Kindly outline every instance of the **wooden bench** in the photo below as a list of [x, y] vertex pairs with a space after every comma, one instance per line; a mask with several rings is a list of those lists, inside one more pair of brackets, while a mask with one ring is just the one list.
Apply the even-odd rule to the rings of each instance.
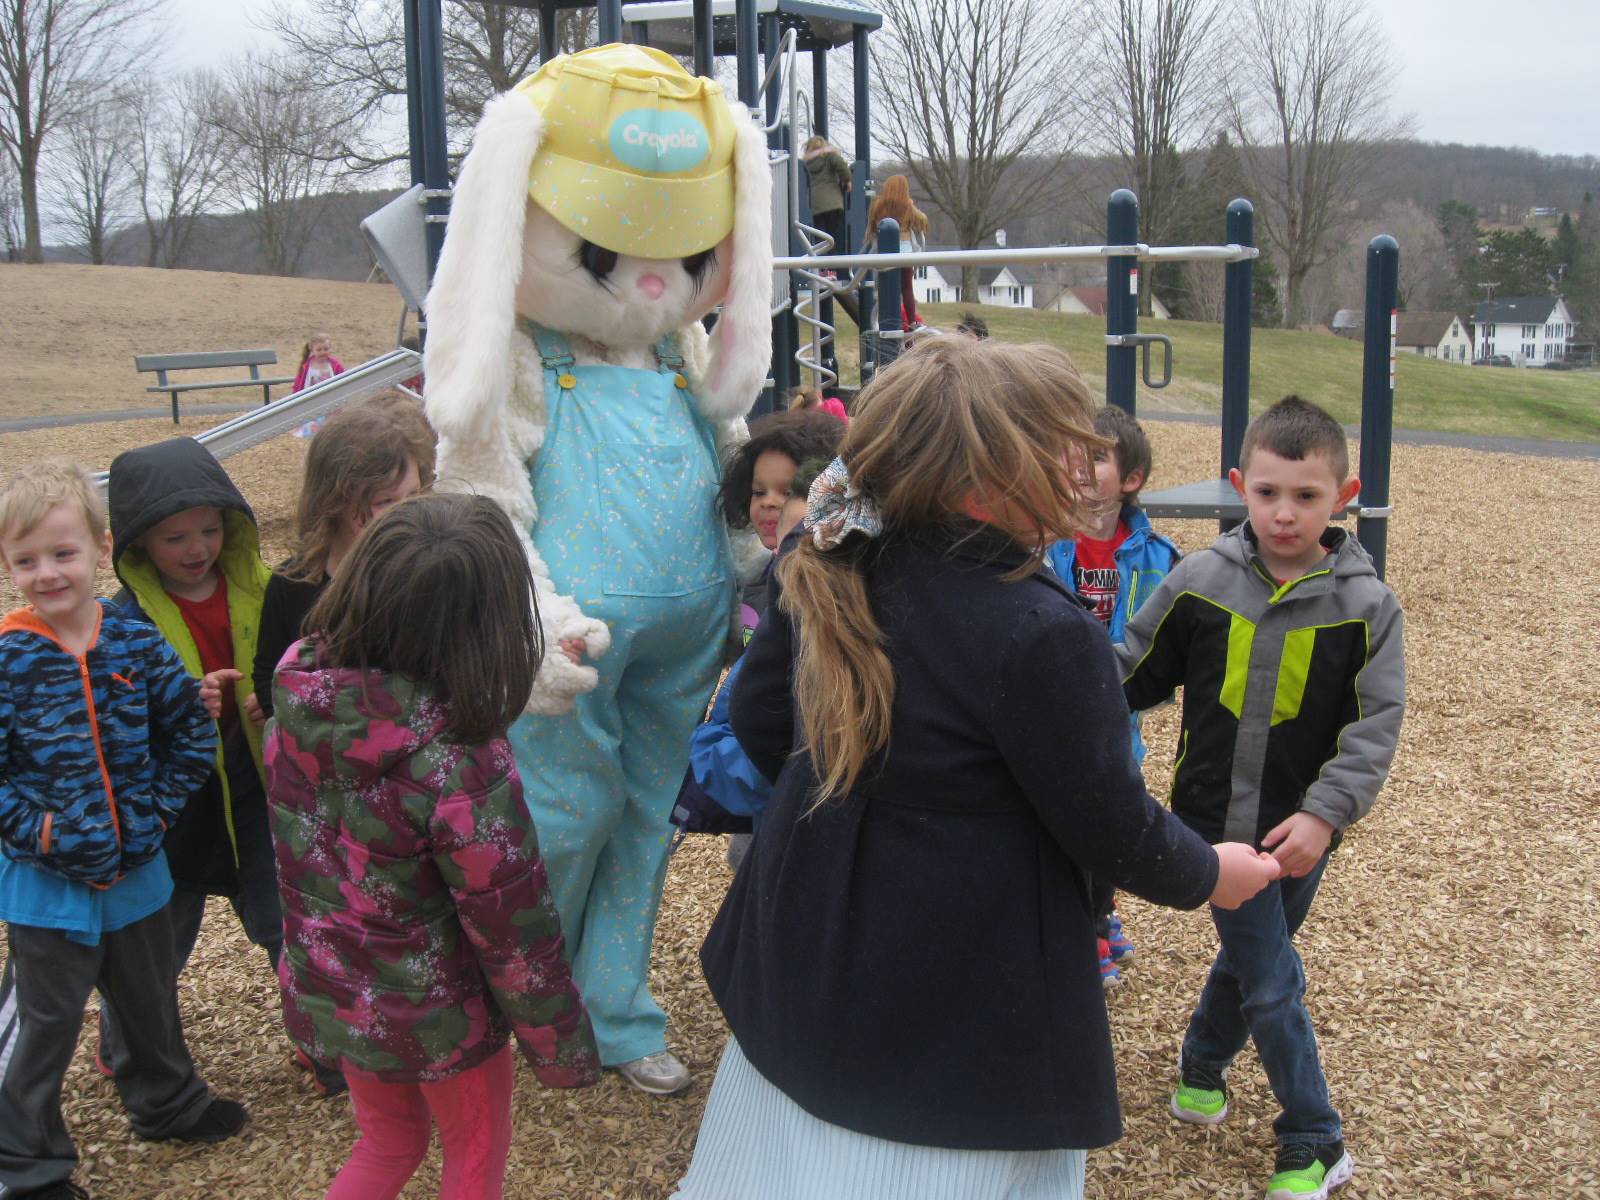
[[[170, 393], [174, 425], [179, 423], [179, 393], [190, 391], [260, 386], [264, 405], [271, 403], [270, 390], [271, 385], [293, 383], [293, 377], [262, 378], [259, 368], [264, 365], [275, 365], [278, 360], [274, 349], [147, 355], [134, 356], [136, 370], [141, 373], [155, 372], [159, 382], [146, 391]], [[232, 379], [189, 383], [169, 382], [168, 372], [248, 366], [250, 378]]]

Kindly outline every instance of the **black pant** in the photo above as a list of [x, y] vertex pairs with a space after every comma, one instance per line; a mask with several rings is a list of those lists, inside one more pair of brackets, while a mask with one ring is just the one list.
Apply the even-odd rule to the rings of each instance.
[[846, 241], [845, 212], [842, 208], [826, 212], [813, 214], [812, 224], [833, 238], [833, 245], [827, 253], [832, 254], [840, 254], [848, 252]]
[[193, 1126], [211, 1100], [208, 1089], [199, 1078], [185, 1044], [177, 1002], [176, 969], [170, 913], [166, 907], [138, 922], [102, 935], [98, 945], [86, 946], [71, 940], [61, 931], [13, 924], [8, 927], [8, 957], [0, 991], [0, 1191], [25, 1194], [68, 1179], [78, 1159], [61, 1114], [63, 1080], [79, 1039], [85, 1003], [98, 987], [124, 1035], [124, 1051], [116, 1065], [115, 1084], [136, 1134], [148, 1138], [170, 1137]]

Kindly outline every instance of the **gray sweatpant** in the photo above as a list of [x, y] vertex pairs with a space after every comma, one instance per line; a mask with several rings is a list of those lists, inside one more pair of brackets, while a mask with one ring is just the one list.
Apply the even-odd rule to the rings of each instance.
[[115, 1083], [136, 1135], [160, 1139], [192, 1127], [210, 1101], [209, 1091], [197, 1074], [184, 1042], [176, 994], [176, 969], [170, 911], [164, 906], [158, 913], [103, 936], [96, 947], [70, 941], [62, 931], [13, 924], [8, 926], [8, 957], [0, 990], [0, 1196], [28, 1193], [69, 1178], [78, 1158], [61, 1113], [61, 1092], [66, 1071], [77, 1046], [86, 1004], [96, 987], [118, 1019], [127, 1052], [117, 1057]]

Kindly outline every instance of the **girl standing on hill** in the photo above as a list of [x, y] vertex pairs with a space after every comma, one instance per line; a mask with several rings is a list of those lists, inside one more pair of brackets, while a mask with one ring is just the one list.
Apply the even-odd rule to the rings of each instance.
[[[888, 218], [896, 220], [907, 245], [913, 249], [920, 249], [925, 243], [929, 225], [927, 217], [911, 200], [907, 176], [897, 173], [884, 180], [869, 209], [863, 252], [875, 241], [879, 221]], [[901, 268], [901, 296], [903, 327], [908, 330], [920, 327], [923, 323], [917, 312], [913, 283], [914, 276], [912, 268]]]
[[363, 536], [307, 619], [311, 634], [292, 648], [275, 678], [275, 716], [264, 752], [286, 935], [279, 973], [288, 1033], [306, 1056], [343, 1067], [361, 1137], [327, 1193], [328, 1200], [392, 1200], [427, 1154], [431, 1124], [438, 1124], [443, 1151], [441, 1198], [499, 1200], [511, 1135], [512, 1035], [545, 1086], [572, 1087], [594, 1083], [600, 1070], [592, 1029], [562, 953], [564, 941], [505, 730], [522, 711], [543, 653], [527, 558], [507, 517], [487, 498], [440, 494], [401, 503]]
[[1086, 876], [1092, 873], [1162, 905], [1236, 907], [1276, 875], [1276, 862], [1244, 845], [1209, 846], [1148, 796], [1132, 761], [1126, 708], [1108, 638], [1067, 587], [1041, 567], [1047, 546], [1083, 526], [1091, 453], [1105, 444], [1093, 433], [1088, 390], [1066, 357], [1052, 348], [941, 338], [898, 359], [862, 395], [838, 455], [810, 489], [804, 535], [776, 567], [766, 615], [746, 652], [730, 705], [733, 731], [751, 759], [775, 784], [760, 830], [701, 950], [707, 980], [732, 1030], [678, 1200], [871, 1196], [878, 1200], [1058, 1200], [1082, 1196], [1085, 1151], [1120, 1137], [1119, 1110]]

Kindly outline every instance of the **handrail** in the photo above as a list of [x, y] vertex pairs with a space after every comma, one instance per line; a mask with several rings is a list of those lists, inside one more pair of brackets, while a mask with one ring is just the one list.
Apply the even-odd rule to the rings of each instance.
[[[964, 250], [913, 251], [894, 254], [866, 253], [829, 256], [826, 265], [830, 268], [879, 270], [904, 267], [971, 264], [990, 265], [1090, 261], [1119, 256], [1135, 257], [1143, 261], [1168, 262], [1200, 261], [1237, 262], [1259, 257], [1259, 248], [1239, 245], [1160, 247], [1140, 243], [1127, 245], [1025, 247]], [[804, 270], [817, 262], [811, 255], [774, 258], [773, 270]]]

